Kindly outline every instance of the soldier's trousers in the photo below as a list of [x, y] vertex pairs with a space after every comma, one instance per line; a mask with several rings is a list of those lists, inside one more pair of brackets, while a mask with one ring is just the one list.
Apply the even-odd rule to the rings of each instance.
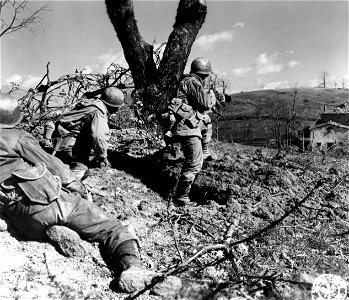
[[177, 136], [176, 140], [180, 142], [181, 146], [185, 159], [182, 168], [176, 191], [176, 198], [179, 199], [188, 197], [192, 185], [197, 175], [200, 171], [203, 165], [203, 148], [208, 149], [208, 145], [211, 140], [212, 134], [212, 124], [210, 123], [206, 124], [201, 122], [200, 129], [202, 137], [196, 136]]
[[65, 163], [73, 167], [76, 163], [82, 163], [86, 165], [88, 164], [89, 158], [92, 148], [92, 139], [91, 135], [80, 133], [78, 137], [70, 136], [63, 137], [53, 138], [53, 148], [57, 151], [56, 156], [60, 159]]
[[122, 242], [130, 240], [138, 240], [131, 227], [123, 225], [114, 217], [105, 213], [97, 206], [81, 197], [78, 193], [70, 193], [62, 190], [59, 198], [47, 204], [33, 203], [27, 196], [16, 189], [16, 195], [14, 200], [20, 200], [7, 204], [3, 211], [10, 222], [25, 238], [33, 240], [41, 240], [45, 238], [45, 232], [48, 227], [54, 225], [63, 225], [75, 231], [84, 239], [90, 242], [99, 242], [103, 244], [108, 254], [113, 255], [115, 250]]
[[180, 137], [179, 139], [185, 159], [182, 166], [181, 174], [179, 179], [177, 188], [176, 193], [176, 198], [188, 197], [191, 187], [194, 181], [196, 176], [200, 171], [202, 167], [203, 163], [203, 154], [202, 149], [201, 138], [196, 136], [186, 136], [184, 137]]

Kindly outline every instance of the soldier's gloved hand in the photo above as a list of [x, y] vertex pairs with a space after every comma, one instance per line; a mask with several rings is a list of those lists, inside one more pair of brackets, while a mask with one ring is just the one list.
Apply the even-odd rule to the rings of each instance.
[[95, 168], [105, 168], [110, 166], [110, 164], [107, 158], [101, 157], [95, 157], [91, 162], [91, 163], [90, 167]]
[[66, 186], [64, 187], [67, 189], [72, 192], [76, 192], [80, 194], [82, 197], [87, 199], [88, 197], [88, 191], [86, 187], [84, 185], [80, 180], [74, 180]]

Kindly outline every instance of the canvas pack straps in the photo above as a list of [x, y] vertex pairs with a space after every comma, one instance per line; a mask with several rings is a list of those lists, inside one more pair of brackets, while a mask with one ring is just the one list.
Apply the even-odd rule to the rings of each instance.
[[189, 105], [183, 102], [183, 100], [179, 98], [173, 98], [170, 103], [168, 107], [169, 110], [175, 115], [176, 119], [179, 118], [180, 120], [184, 119], [188, 119], [192, 117], [195, 113], [194, 109]]
[[12, 176], [6, 180], [1, 184], [2, 191], [6, 194], [11, 191], [19, 188], [30, 200], [32, 202], [46, 205], [51, 202], [59, 198], [61, 189], [61, 183], [60, 179], [52, 174], [46, 167], [45, 163], [41, 162], [34, 166], [12, 172]]

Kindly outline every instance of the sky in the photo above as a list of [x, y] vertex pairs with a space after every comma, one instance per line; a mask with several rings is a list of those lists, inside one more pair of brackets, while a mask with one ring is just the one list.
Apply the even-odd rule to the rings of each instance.
[[[328, 75], [327, 81], [329, 87], [342, 87], [343, 81], [348, 89], [348, 1], [221, 1], [207, 0], [208, 11], [205, 22], [199, 32], [190, 54], [185, 72], [188, 72], [191, 61], [197, 57], [205, 57], [210, 60], [213, 70], [228, 83], [228, 93], [266, 89], [278, 89], [294, 87], [314, 87], [318, 85], [321, 72], [326, 71]], [[1, 40], [1, 90], [6, 93], [11, 82], [17, 83], [24, 89], [34, 88], [46, 72], [46, 64], [50, 61], [50, 79], [54, 80], [66, 74], [73, 74], [76, 69], [84, 69], [85, 73], [102, 73], [112, 62], [125, 65], [122, 48], [106, 12], [104, 1], [73, 1], [53, 1], [50, 5], [51, 10], [42, 14], [43, 22], [42, 29], [35, 33], [25, 30], [19, 31], [3, 36]], [[174, 24], [178, 1], [134, 1], [134, 10], [140, 32], [146, 42], [158, 44], [166, 42]], [[30, 1], [34, 8], [43, 5], [44, 1]]]

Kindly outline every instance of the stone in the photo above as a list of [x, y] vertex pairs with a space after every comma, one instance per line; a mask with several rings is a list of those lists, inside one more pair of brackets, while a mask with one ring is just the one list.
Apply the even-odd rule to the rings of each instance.
[[152, 293], [165, 299], [167, 299], [176, 295], [182, 287], [182, 282], [180, 278], [175, 276], [168, 276], [164, 281], [157, 284], [151, 289]]
[[[118, 284], [120, 289], [124, 292], [129, 293], [133, 293], [142, 289], [149, 285], [156, 276], [160, 276], [160, 274], [154, 271], [141, 268], [137, 267], [133, 267], [128, 269], [121, 273]], [[174, 295], [179, 292], [182, 286], [181, 279], [175, 276], [168, 276], [162, 281], [160, 281], [156, 284], [150, 290], [153, 294], [167, 298]]]
[[138, 290], [142, 289], [147, 285], [151, 283], [152, 279], [158, 275], [155, 271], [144, 269], [137, 267], [131, 267], [121, 273], [118, 284], [121, 291], [128, 293], [132, 293]]
[[57, 245], [64, 255], [68, 257], [77, 256], [81, 257], [87, 255], [88, 251], [86, 247], [78, 234], [74, 231], [64, 226], [55, 225], [50, 227], [45, 231], [50, 240], [56, 245]]

